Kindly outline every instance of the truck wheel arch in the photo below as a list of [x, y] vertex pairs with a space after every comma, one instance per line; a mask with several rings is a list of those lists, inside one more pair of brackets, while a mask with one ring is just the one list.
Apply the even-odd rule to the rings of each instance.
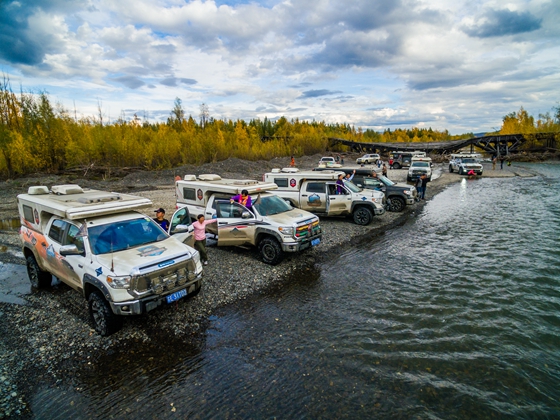
[[100, 292], [107, 301], [110, 302], [112, 301], [111, 295], [107, 287], [98, 279], [94, 277], [89, 274], [85, 274], [83, 281], [83, 291], [85, 299], [88, 300], [92, 292], [96, 291]]

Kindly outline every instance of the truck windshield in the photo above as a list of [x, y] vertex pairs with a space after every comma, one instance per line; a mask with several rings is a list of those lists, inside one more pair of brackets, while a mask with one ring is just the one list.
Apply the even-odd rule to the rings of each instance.
[[411, 166], [418, 167], [429, 167], [429, 163], [427, 162], [412, 162]]
[[387, 186], [391, 186], [397, 184], [386, 177], [384, 176], [379, 176], [380, 180]]
[[350, 192], [358, 193], [362, 191], [362, 189], [355, 185], [353, 182], [349, 181], [344, 181], [345, 186], [350, 190], [352, 191]]
[[292, 207], [281, 198], [280, 197], [271, 195], [272, 196], [261, 196], [254, 202], [252, 207], [257, 211], [260, 215], [265, 216], [278, 214], [292, 210]]
[[478, 163], [476, 159], [472, 158], [463, 158], [462, 161], [462, 163]]
[[146, 217], [137, 219], [118, 222], [95, 226], [88, 228], [88, 236], [93, 254], [97, 255], [120, 251], [138, 246], [163, 240], [168, 237], [152, 219]]

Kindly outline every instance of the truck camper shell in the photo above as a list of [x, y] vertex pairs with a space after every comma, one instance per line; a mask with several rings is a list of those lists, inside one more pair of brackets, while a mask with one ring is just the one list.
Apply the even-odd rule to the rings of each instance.
[[205, 205], [213, 193], [219, 193], [231, 196], [239, 194], [244, 190], [247, 190], [249, 195], [252, 195], [276, 189], [279, 187], [272, 182], [264, 182], [253, 180], [225, 179], [215, 174], [202, 174], [197, 177], [196, 175], [185, 175], [183, 180], [176, 181], [177, 202], [184, 202], [188, 201], [200, 203], [201, 200]]
[[[30, 186], [27, 194], [21, 194], [17, 196], [21, 215], [36, 210], [38, 215], [42, 213], [47, 213], [71, 220], [75, 220], [131, 211], [152, 206], [152, 200], [145, 198], [127, 194], [88, 189], [82, 189], [79, 185], [73, 184], [53, 186], [50, 191], [46, 186]], [[33, 216], [25, 219], [36, 221], [40, 218]]]

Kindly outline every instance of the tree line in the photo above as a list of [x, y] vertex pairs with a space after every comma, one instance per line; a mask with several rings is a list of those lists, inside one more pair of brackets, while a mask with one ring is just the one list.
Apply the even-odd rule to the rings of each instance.
[[[371, 130], [363, 130], [344, 123], [328, 124], [324, 122], [291, 120], [282, 117], [274, 121], [255, 119], [248, 122], [214, 119], [209, 116], [208, 105], [201, 104], [201, 121], [196, 121], [192, 116], [186, 117], [180, 99], [176, 99], [166, 123], [155, 123], [134, 121], [128, 122], [121, 118], [113, 123], [104, 123], [101, 117], [73, 118], [68, 111], [59, 105], [53, 105], [47, 93], [14, 93], [5, 77], [0, 86], [0, 175], [5, 178], [40, 172], [55, 173], [66, 170], [96, 166], [111, 167], [135, 167], [149, 170], [173, 168], [181, 165], [220, 161], [232, 157], [249, 160], [270, 159], [274, 157], [307, 155], [324, 152], [328, 145], [328, 138], [333, 137], [362, 142], [420, 142], [443, 141], [472, 137], [471, 133], [453, 137], [446, 131], [419, 128], [388, 130], [381, 133]], [[514, 129], [516, 122], [526, 128], [528, 118], [524, 113], [505, 116], [503, 129]], [[542, 124], [552, 129], [553, 124], [558, 131], [558, 115], [534, 122], [535, 128]], [[346, 147], [339, 145], [337, 151], [344, 152]]]

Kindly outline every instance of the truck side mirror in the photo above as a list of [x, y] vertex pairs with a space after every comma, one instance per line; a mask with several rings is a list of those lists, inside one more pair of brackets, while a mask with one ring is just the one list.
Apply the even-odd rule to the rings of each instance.
[[59, 251], [60, 255], [64, 256], [71, 255], [82, 255], [84, 251], [80, 251], [75, 244], [71, 244], [69, 245], [64, 245], [60, 247]]
[[250, 212], [246, 211], [245, 210], [242, 214], [241, 218], [244, 219], [250, 219], [252, 216]]
[[189, 225], [179, 224], [175, 227], [174, 232], [175, 233], [187, 231], [189, 230]]

